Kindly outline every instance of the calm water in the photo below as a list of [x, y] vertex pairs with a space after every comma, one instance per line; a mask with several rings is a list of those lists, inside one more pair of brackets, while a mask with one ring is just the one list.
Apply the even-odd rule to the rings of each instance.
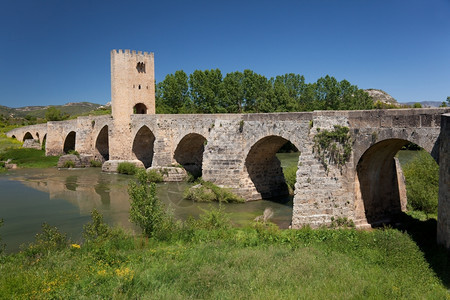
[[[119, 225], [127, 229], [135, 230], [134, 226], [129, 222], [129, 199], [127, 191], [128, 182], [133, 176], [103, 173], [97, 168], [62, 170], [52, 169], [29, 169], [15, 170], [0, 175], [0, 219], [4, 219], [4, 226], [0, 228], [1, 242], [7, 244], [7, 252], [13, 252], [18, 250], [21, 244], [32, 242], [36, 233], [40, 231], [41, 225], [44, 221], [56, 227], [76, 241], [80, 240], [83, 224], [90, 222], [90, 212], [95, 208], [103, 214], [105, 221], [111, 225]], [[239, 204], [226, 204], [225, 208], [235, 225], [241, 225], [251, 222], [257, 215], [261, 215], [266, 207], [271, 207], [274, 211], [274, 216], [272, 220], [282, 228], [288, 228], [292, 215], [292, 200], [287, 200], [282, 203], [262, 200]], [[168, 206], [172, 208], [177, 218], [185, 219], [189, 216], [198, 216], [202, 209], [208, 209], [210, 205], [217, 206], [219, 204], [195, 203], [181, 199], [183, 192], [188, 185], [187, 183], [160, 183], [157, 190], [159, 198]], [[289, 154], [297, 157], [292, 159], [296, 164], [299, 154]]]

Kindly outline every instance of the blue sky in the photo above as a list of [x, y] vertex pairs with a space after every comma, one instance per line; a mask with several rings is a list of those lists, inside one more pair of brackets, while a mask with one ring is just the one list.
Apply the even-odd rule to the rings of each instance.
[[128, 1], [0, 0], [0, 105], [15, 107], [31, 105], [52, 105], [70, 102], [87, 101], [104, 104], [110, 100], [110, 50], [115, 49], [132, 49], [155, 52], [155, 73], [157, 82], [162, 81], [166, 75], [181, 69], [189, 74], [196, 70], [219, 68], [223, 74], [250, 69], [269, 78], [286, 73], [294, 73], [304, 75], [308, 83], [328, 74], [340, 80], [345, 79], [361, 88], [376, 88], [385, 90], [400, 102], [430, 100], [443, 102], [450, 93], [450, 0], [384, 0], [250, 1]]

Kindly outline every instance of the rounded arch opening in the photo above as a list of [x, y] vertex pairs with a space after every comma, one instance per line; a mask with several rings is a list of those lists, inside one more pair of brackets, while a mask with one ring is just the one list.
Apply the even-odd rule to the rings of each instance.
[[40, 133], [36, 132], [36, 136], [39, 140], [39, 134]]
[[46, 149], [46, 142], [47, 134], [45, 134], [42, 140], [41, 149], [44, 150]]
[[33, 139], [33, 137], [31, 133], [30, 132], [26, 132], [23, 138], [23, 142], [24, 141], [28, 139]]
[[143, 104], [143, 103], [140, 103], [136, 104], [133, 108], [133, 113], [136, 114], [147, 114], [147, 109], [146, 105]]
[[108, 127], [106, 124], [100, 131], [97, 137], [95, 146], [96, 152], [95, 159], [103, 162], [109, 160], [109, 142], [108, 131]]
[[12, 138], [17, 139], [15, 135], [12, 135]]
[[147, 168], [152, 166], [152, 162], [154, 153], [154, 145], [155, 137], [151, 130], [146, 126], [144, 126], [139, 129], [134, 139], [132, 148], [132, 152], [136, 159], [141, 160], [146, 168]]
[[205, 145], [207, 141], [206, 138], [199, 134], [194, 133], [190, 133], [183, 137], [178, 144], [176, 149], [174, 153], [174, 158], [176, 162], [184, 167], [186, 171], [192, 174], [195, 178], [202, 177], [202, 168], [203, 156]]
[[71, 131], [66, 137], [64, 142], [64, 146], [63, 150], [66, 154], [70, 152], [68, 151], [74, 151], [75, 149], [76, 133], [73, 131]]
[[[399, 153], [399, 151], [412, 144], [407, 140], [399, 139], [388, 139], [376, 143], [366, 150], [359, 160], [356, 167], [355, 190], [355, 201], [356, 223], [360, 225], [368, 224], [373, 227], [394, 223], [400, 220], [407, 208], [407, 187], [400, 160], [403, 160], [403, 164], [412, 160], [417, 153], [426, 151], [416, 145], [413, 150], [405, 150], [405, 153]], [[432, 160], [431, 156], [428, 152], [427, 156]]]
[[298, 164], [298, 148], [288, 140], [280, 136], [267, 136], [256, 142], [250, 149], [245, 161], [245, 166], [253, 186], [250, 200], [265, 199], [270, 199], [285, 202], [291, 201], [289, 190], [281, 162], [277, 154], [280, 149], [291, 149], [295, 154], [296, 160], [293, 167], [293, 181], [292, 185], [295, 184], [296, 176], [296, 172]]

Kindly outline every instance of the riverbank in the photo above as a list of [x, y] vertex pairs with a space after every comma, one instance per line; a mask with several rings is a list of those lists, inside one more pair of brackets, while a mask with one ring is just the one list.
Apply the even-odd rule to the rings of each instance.
[[[213, 298], [228, 299], [347, 299], [351, 298], [394, 299], [448, 299], [449, 274], [444, 272], [449, 263], [440, 258], [441, 270], [433, 264], [412, 236], [395, 229], [360, 231], [352, 229], [322, 229], [280, 230], [273, 226], [261, 224], [234, 229], [222, 221], [215, 226], [204, 226], [209, 223], [206, 218], [201, 225], [186, 225], [164, 240], [149, 239], [124, 233], [122, 229], [116, 229], [106, 238], [98, 238], [82, 244], [64, 244], [58, 248], [60, 237], [54, 232], [45, 236], [22, 252], [2, 257], [0, 267], [0, 294], [14, 299], [95, 298], [209, 299]], [[446, 252], [435, 248], [435, 256]]]

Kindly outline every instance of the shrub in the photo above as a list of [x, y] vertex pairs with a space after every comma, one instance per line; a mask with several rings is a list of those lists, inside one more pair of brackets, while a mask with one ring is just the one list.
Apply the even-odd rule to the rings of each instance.
[[146, 171], [142, 169], [139, 169], [136, 174], [136, 181], [131, 181], [128, 188], [128, 192], [130, 196], [130, 220], [141, 228], [144, 235], [151, 237], [158, 237], [162, 236], [169, 231], [174, 223], [172, 216], [166, 212], [163, 204], [156, 196], [156, 184], [152, 183], [148, 184], [148, 177]]
[[207, 230], [216, 229], [227, 229], [231, 228], [231, 222], [228, 214], [226, 214], [223, 207], [219, 206], [218, 208], [214, 208], [210, 206], [211, 207], [207, 210], [200, 208], [202, 210], [202, 214], [200, 214], [198, 219], [194, 220], [191, 219], [190, 222], [191, 226], [198, 229], [209, 229]]
[[41, 255], [45, 254], [50, 251], [57, 251], [66, 248], [69, 242], [66, 234], [60, 233], [56, 227], [52, 227], [46, 223], [42, 223], [42, 233], [36, 234], [35, 238], [35, 242], [28, 245], [25, 249], [25, 254], [31, 257], [34, 256]]
[[405, 176], [406, 182], [408, 204], [410, 208], [423, 211], [428, 215], [437, 213], [439, 181], [439, 167], [432, 157], [425, 151], [420, 151], [413, 160], [406, 164], [403, 170]]
[[121, 174], [134, 175], [135, 175], [138, 169], [133, 163], [127, 162], [122, 162], [120, 163], [119, 163], [117, 171]]
[[244, 199], [238, 196], [233, 193], [228, 189], [219, 187], [211, 182], [199, 180], [199, 184], [190, 188], [186, 189], [183, 196], [184, 199], [193, 201], [198, 202], [213, 202], [213, 201], [229, 203], [230, 202], [240, 203], [245, 201]]
[[74, 150], [69, 150], [68, 153], [70, 155], [75, 155], [79, 157], [80, 154], [76, 151]]
[[95, 208], [91, 213], [92, 222], [88, 223], [83, 226], [83, 236], [86, 241], [95, 241], [95, 240], [108, 238], [110, 234], [110, 227], [105, 223], [103, 219], [103, 214], [99, 213]]
[[69, 160], [65, 162], [63, 166], [65, 168], [73, 168], [75, 167], [75, 163], [73, 161]]
[[102, 167], [102, 162], [95, 160], [91, 160], [90, 162], [90, 166], [93, 167]]
[[147, 171], [147, 180], [150, 182], [158, 183], [163, 181], [163, 175], [157, 170], [151, 170]]

